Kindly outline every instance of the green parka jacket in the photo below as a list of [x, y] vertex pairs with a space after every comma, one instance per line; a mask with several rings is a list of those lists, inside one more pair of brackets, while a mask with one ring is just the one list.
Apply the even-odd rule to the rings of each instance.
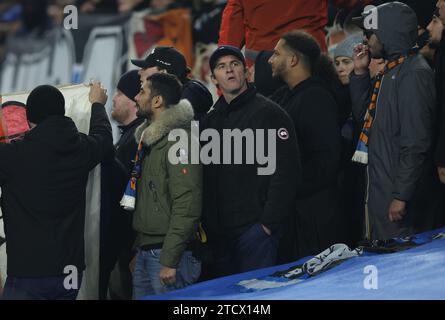
[[191, 164], [188, 149], [184, 148], [176, 151], [177, 159], [188, 160], [188, 164], [173, 164], [169, 156], [169, 149], [175, 149], [176, 141], [168, 141], [169, 133], [175, 129], [183, 129], [183, 133], [187, 133], [189, 147], [192, 138], [190, 132], [190, 128], [194, 113], [191, 104], [186, 100], [181, 100], [179, 104], [171, 107], [164, 111], [159, 119], [152, 123], [146, 121], [136, 129], [135, 136], [138, 142], [142, 138], [144, 144], [151, 150], [142, 162], [142, 173], [137, 185], [137, 193], [136, 208], [133, 219], [133, 227], [137, 232], [135, 247], [158, 245], [162, 248], [160, 259], [161, 264], [168, 267], [176, 268], [189, 241], [194, 237], [201, 214], [202, 200], [202, 169], [200, 164]]

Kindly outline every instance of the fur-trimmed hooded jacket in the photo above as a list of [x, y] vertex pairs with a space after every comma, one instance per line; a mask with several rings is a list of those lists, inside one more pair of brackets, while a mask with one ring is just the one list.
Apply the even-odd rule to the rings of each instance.
[[[141, 137], [147, 152], [142, 164], [142, 173], [138, 181], [136, 207], [133, 220], [133, 228], [137, 231], [136, 248], [143, 246], [161, 250], [160, 263], [165, 266], [176, 268], [189, 241], [193, 237], [201, 214], [202, 170], [200, 164], [185, 164], [179, 163], [174, 165], [169, 159], [169, 151], [177, 142], [168, 140], [169, 133], [174, 129], [183, 129], [187, 134], [189, 146], [191, 137], [190, 128], [194, 115], [192, 107], [188, 100], [183, 99], [176, 105], [169, 108], [163, 112], [159, 119], [151, 123], [146, 121], [136, 129], [135, 136], [136, 140], [140, 141]], [[188, 150], [181, 148], [179, 159], [190, 158]]]

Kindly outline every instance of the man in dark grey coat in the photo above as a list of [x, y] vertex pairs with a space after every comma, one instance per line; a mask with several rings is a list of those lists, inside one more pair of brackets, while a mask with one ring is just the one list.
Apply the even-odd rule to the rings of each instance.
[[[363, 163], [368, 164], [368, 189], [367, 216], [369, 224], [367, 229], [368, 237], [375, 239], [385, 239], [402, 236], [431, 229], [437, 226], [437, 220], [440, 213], [440, 198], [437, 175], [432, 162], [434, 120], [436, 115], [434, 75], [427, 63], [421, 55], [410, 51], [415, 46], [417, 37], [417, 21], [415, 12], [408, 6], [398, 2], [393, 2], [378, 6], [372, 13], [377, 23], [364, 31], [368, 40], [368, 45], [358, 45], [355, 50], [354, 59], [355, 68], [351, 76], [351, 93], [353, 113], [356, 120], [363, 120], [367, 111], [373, 86], [368, 71], [369, 57], [386, 59], [388, 69], [381, 78], [381, 84], [376, 96], [376, 109], [369, 132], [367, 159]], [[400, 59], [405, 54], [406, 60]], [[366, 26], [367, 16], [364, 21]]]

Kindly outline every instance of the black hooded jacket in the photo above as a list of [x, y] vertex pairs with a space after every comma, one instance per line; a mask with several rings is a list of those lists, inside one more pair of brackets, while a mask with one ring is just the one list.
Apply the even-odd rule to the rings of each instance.
[[63, 276], [65, 266], [74, 265], [80, 273], [85, 267], [84, 258], [84, 232], [86, 185], [89, 173], [112, 149], [111, 127], [103, 105], [93, 103], [91, 115], [89, 135], [79, 133], [72, 119], [64, 116], [50, 116], [25, 135], [24, 139], [0, 146], [0, 184], [2, 189], [1, 204], [4, 217], [8, 259], [8, 275], [18, 277], [42, 277]]

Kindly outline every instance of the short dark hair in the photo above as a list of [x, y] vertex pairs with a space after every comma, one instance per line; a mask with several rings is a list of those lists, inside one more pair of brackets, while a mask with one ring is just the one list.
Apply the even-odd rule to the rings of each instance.
[[177, 76], [171, 74], [165, 73], [156, 73], [146, 78], [150, 83], [151, 97], [158, 96], [162, 96], [165, 102], [167, 108], [173, 105], [178, 104], [181, 98], [182, 94], [182, 85], [179, 80]]
[[308, 67], [312, 71], [314, 70], [317, 63], [321, 55], [321, 50], [319, 45], [316, 39], [311, 35], [303, 31], [299, 30], [295, 30], [287, 33], [282, 36], [282, 38], [285, 42], [285, 46], [289, 49], [301, 59], [304, 65]]

